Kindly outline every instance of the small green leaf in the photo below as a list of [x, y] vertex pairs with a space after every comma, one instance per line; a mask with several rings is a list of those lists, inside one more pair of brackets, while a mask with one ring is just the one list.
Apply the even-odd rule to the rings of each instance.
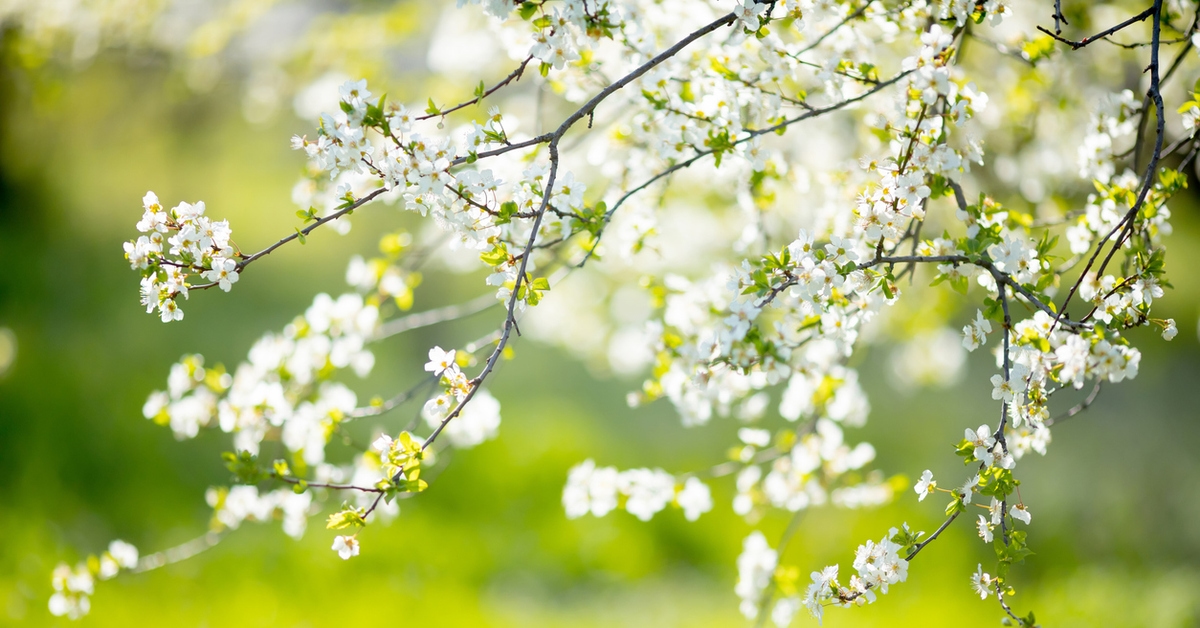
[[273, 470], [278, 477], [285, 477], [291, 475], [288, 463], [282, 459], [278, 459], [273, 462]]
[[331, 514], [327, 521], [327, 529], [344, 529], [352, 526], [361, 527], [367, 525], [360, 510], [355, 508], [344, 507], [344, 509], [336, 513]]
[[491, 266], [498, 266], [508, 261], [509, 257], [505, 243], [500, 242], [491, 250], [480, 254], [480, 259]]

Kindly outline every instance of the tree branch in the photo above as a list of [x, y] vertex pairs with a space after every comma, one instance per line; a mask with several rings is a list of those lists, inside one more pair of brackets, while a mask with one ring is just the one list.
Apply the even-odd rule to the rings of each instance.
[[[1161, 5], [1161, 0], [1156, 0], [1155, 5], [1119, 24], [1096, 34], [1078, 41], [1074, 41], [1061, 37], [1058, 33], [1062, 32], [1057, 23], [1061, 17], [1061, 11], [1056, 10], [1055, 20], [1056, 24], [1056, 32], [1052, 32], [1040, 25], [1036, 28], [1056, 40], [1069, 46], [1074, 50], [1077, 50], [1111, 35], [1133, 24], [1143, 21], [1153, 15]], [[1066, 23], [1064, 18], [1061, 22]]]

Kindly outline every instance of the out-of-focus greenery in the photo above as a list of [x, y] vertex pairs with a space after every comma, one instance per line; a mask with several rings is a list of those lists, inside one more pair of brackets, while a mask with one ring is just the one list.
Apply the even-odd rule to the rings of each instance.
[[[245, 122], [233, 84], [195, 95], [168, 69], [127, 56], [104, 54], [84, 69], [22, 68], [7, 46], [0, 84], [0, 321], [16, 340], [16, 357], [0, 377], [0, 626], [66, 625], [47, 614], [51, 568], [123, 538], [149, 553], [203, 534], [207, 523], [204, 489], [229, 479], [218, 458], [228, 441], [218, 433], [183, 443], [140, 416], [147, 392], [163, 386], [168, 366], [186, 352], [203, 352], [210, 361], [237, 362], [260, 333], [282, 327], [320, 291], [343, 291], [342, 270], [351, 253], [371, 250], [380, 231], [400, 220], [393, 208], [374, 207], [358, 213], [350, 236], [316, 233], [304, 247], [286, 247], [248, 272], [232, 293], [194, 295], [184, 322], [165, 326], [138, 308], [136, 278], [120, 254], [149, 187], [168, 203], [203, 198], [214, 216], [230, 218], [238, 243], [253, 249], [290, 231], [295, 222], [288, 194], [303, 164], [286, 139], [308, 125], [283, 116], [258, 126]], [[735, 561], [748, 528], [730, 512], [731, 486], [716, 483], [717, 508], [693, 524], [671, 510], [644, 524], [619, 511], [603, 519], [566, 520], [558, 500], [568, 467], [587, 457], [623, 467], [656, 466], [680, 472], [720, 461], [735, 425], [730, 420], [684, 431], [667, 406], [630, 411], [622, 399], [635, 382], [598, 378], [560, 352], [522, 339], [492, 385], [505, 416], [499, 438], [455, 457], [426, 494], [404, 502], [397, 521], [362, 533], [363, 556], [343, 562], [329, 549], [332, 535], [314, 524], [299, 543], [271, 525], [244, 524], [217, 547], [184, 563], [99, 584], [85, 626], [330, 626], [338, 623], [453, 626], [742, 626], [733, 592]], [[1200, 291], [1200, 221], [1192, 198], [1174, 204], [1176, 233], [1168, 240], [1172, 281], [1160, 312], [1178, 319], [1181, 336], [1168, 345], [1147, 332], [1139, 337], [1144, 356], [1138, 379], [1106, 389], [1093, 409], [1055, 429], [1049, 456], [1021, 463], [1022, 496], [1034, 515], [1029, 538], [1036, 555], [1016, 572], [1021, 593], [1010, 600], [1019, 611], [1035, 610], [1046, 626], [1191, 626], [1200, 620], [1200, 435], [1196, 320]], [[955, 390], [904, 396], [888, 387], [882, 348], [871, 348], [860, 364], [875, 408], [860, 436], [876, 444], [881, 469], [915, 477], [933, 460], [935, 477], [959, 477], [962, 469], [951, 449], [963, 426], [992, 413], [985, 376]], [[996, 625], [996, 603], [973, 600], [966, 575], [990, 554], [963, 520], [925, 551], [895, 593], [864, 609], [826, 614], [829, 626]], [[807, 516], [784, 561], [806, 567], [850, 562], [854, 545], [902, 522], [930, 531], [942, 521], [940, 504], [920, 503], [906, 490], [896, 504], [871, 513], [818, 510]], [[500, 314], [492, 312], [379, 346], [376, 372], [358, 387], [362, 398], [397, 391], [416, 379], [425, 348], [489, 328]], [[417, 293], [419, 307], [444, 303], [447, 278], [429, 277]], [[787, 522], [767, 521], [773, 544]], [[971, 370], [985, 373], [987, 356], [975, 356]]]

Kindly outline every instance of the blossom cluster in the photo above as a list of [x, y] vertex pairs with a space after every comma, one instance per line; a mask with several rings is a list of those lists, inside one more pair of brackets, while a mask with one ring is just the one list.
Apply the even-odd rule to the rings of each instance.
[[[188, 298], [190, 289], [217, 286], [227, 293], [238, 280], [240, 267], [231, 239], [231, 231], [227, 221], [214, 221], [205, 215], [204, 202], [191, 203], [183, 202], [168, 210], [164, 209], [154, 192], [148, 192], [143, 199], [144, 213], [136, 225], [139, 232], [146, 234], [124, 244], [125, 256], [133, 269], [142, 271], [141, 300], [148, 314], [157, 309], [163, 322], [182, 320], [184, 315], [178, 303], [179, 297]], [[198, 287], [188, 282], [198, 277], [208, 283]]]
[[[384, 198], [428, 218], [451, 235], [450, 247], [477, 251], [493, 271], [486, 283], [497, 287], [497, 298], [504, 301], [517, 289], [521, 308], [535, 304], [549, 285], [544, 278], [517, 277], [521, 269], [530, 274], [537, 265], [527, 258], [519, 260], [509, 253], [509, 247], [529, 239], [529, 219], [541, 215], [543, 206], [550, 209], [540, 221], [541, 231], [572, 235], [585, 220], [584, 185], [569, 172], [559, 172], [552, 189], [547, 189], [551, 170], [538, 162], [510, 175], [517, 182], [509, 185], [491, 169], [474, 166], [489, 147], [500, 153], [513, 149], [501, 112], [493, 107], [484, 123], [472, 122], [470, 126], [439, 136], [442, 112], [431, 103], [427, 116], [415, 116], [405, 104], [373, 102], [364, 80], [341, 86], [341, 111], [323, 115], [316, 140], [295, 136], [292, 147], [306, 151], [314, 176], [309, 183], [316, 192], [333, 184], [337, 192], [323, 196], [325, 207], [301, 212], [309, 220], [331, 219], [345, 225], [344, 215], [369, 193], [387, 192]], [[401, 284], [384, 285], [387, 269], [376, 280], [381, 289], [408, 298]], [[361, 265], [355, 273], [365, 285], [371, 278]], [[298, 199], [311, 202], [319, 195], [310, 191]]]
[[876, 505], [890, 501], [890, 490], [874, 490], [879, 482], [870, 482], [835, 489], [831, 496], [830, 491], [846, 473], [861, 469], [875, 458], [875, 450], [869, 443], [860, 443], [852, 448], [843, 442], [843, 430], [829, 418], [816, 420], [814, 431], [800, 437], [787, 453], [776, 458], [764, 475], [761, 467], [753, 464], [745, 466], [739, 473], [737, 479], [737, 493], [732, 507], [738, 515], [749, 515], [764, 504], [787, 511], [793, 512], [824, 504], [832, 498], [835, 504], [850, 507]]
[[743, 541], [743, 549], [737, 560], [738, 576], [735, 592], [741, 601], [740, 608], [743, 615], [749, 619], [754, 619], [758, 616], [759, 608], [763, 594], [772, 582], [778, 562], [778, 552], [771, 548], [762, 532], [754, 531]]
[[[445, 435], [456, 448], [469, 448], [495, 437], [500, 424], [500, 404], [490, 393], [468, 379], [456, 360], [456, 355], [468, 355], [454, 350], [446, 351], [437, 346], [429, 350], [429, 360], [424, 369], [440, 379], [444, 392], [427, 400], [420, 413], [430, 429], [438, 429], [455, 411], [454, 420], [445, 424]], [[471, 395], [470, 405], [466, 405], [467, 395]]]
[[568, 518], [578, 518], [589, 513], [600, 518], [620, 506], [642, 521], [648, 521], [657, 513], [672, 504], [681, 508], [686, 519], [693, 522], [713, 507], [711, 492], [708, 486], [696, 477], [678, 478], [660, 469], [633, 469], [619, 471], [614, 467], [599, 467], [590, 459], [573, 467], [569, 472], [566, 486], [563, 491], [562, 502]]
[[807, 589], [803, 598], [803, 604], [815, 618], [821, 619], [824, 605], [831, 604], [862, 606], [876, 601], [876, 593], [887, 594], [890, 586], [907, 580], [908, 558], [899, 554], [905, 547], [893, 539], [903, 538], [899, 530], [892, 528], [887, 535], [877, 542], [868, 540], [856, 550], [853, 566], [857, 573], [851, 576], [844, 587], [838, 580], [838, 564], [811, 574], [812, 582]]
[[805, 608], [818, 620], [822, 619], [825, 606], [862, 606], [876, 601], [878, 594], [887, 594], [890, 586], [906, 581], [908, 572], [908, 559], [915, 550], [922, 533], [912, 533], [906, 524], [902, 530], [893, 528], [878, 542], [869, 540], [858, 548], [852, 565], [856, 572], [844, 585], [839, 582], [839, 565], [832, 565], [811, 573], [811, 583], [801, 596], [798, 571], [778, 566], [778, 551], [771, 548], [763, 535], [756, 531], [745, 539], [742, 552], [738, 558], [738, 580], [735, 590], [741, 601], [740, 609], [746, 618], [753, 620], [767, 607], [764, 596], [771, 587], [796, 593], [784, 595], [771, 605], [770, 616], [777, 626], [788, 626], [801, 608]]
[[88, 613], [90, 609], [90, 596], [94, 593], [95, 581], [112, 579], [123, 570], [132, 570], [138, 567], [139, 552], [135, 546], [120, 540], [113, 540], [105, 552], [99, 556], [89, 556], [87, 560], [72, 567], [65, 563], [57, 564], [52, 575], [52, 585], [55, 591], [49, 599], [49, 612], [55, 616], [65, 616], [71, 619], [76, 619]]
[[187, 356], [171, 368], [166, 391], [153, 392], [142, 409], [146, 418], [170, 426], [178, 439], [193, 438], [201, 428], [213, 425], [232, 435], [235, 450], [257, 453], [265, 436], [272, 428], [280, 428], [282, 442], [291, 451], [301, 454], [308, 465], [320, 464], [325, 458], [325, 447], [334, 427], [357, 407], [357, 395], [348, 387], [330, 379], [338, 370], [349, 369], [364, 378], [374, 366], [374, 354], [364, 346], [372, 337], [378, 325], [378, 307], [368, 304], [357, 294], [349, 293], [335, 299], [320, 293], [306, 312], [278, 334], [268, 334], [255, 343], [246, 360], [230, 373], [219, 366], [206, 370], [202, 355]]
[[205, 496], [206, 502], [213, 510], [213, 522], [218, 529], [236, 529], [245, 521], [264, 523], [280, 519], [284, 533], [299, 540], [305, 532], [313, 501], [311, 493], [296, 493], [289, 489], [279, 489], [262, 493], [255, 485], [236, 485], [231, 487], [215, 487], [207, 490]]
[[1123, 141], [1133, 136], [1142, 108], [1140, 100], [1131, 90], [1126, 89], [1119, 92], [1105, 95], [1091, 115], [1089, 130], [1078, 150], [1078, 158], [1080, 165], [1080, 176], [1085, 179], [1094, 179], [1107, 184], [1116, 173], [1116, 163], [1120, 160], [1117, 156], [1124, 150]]

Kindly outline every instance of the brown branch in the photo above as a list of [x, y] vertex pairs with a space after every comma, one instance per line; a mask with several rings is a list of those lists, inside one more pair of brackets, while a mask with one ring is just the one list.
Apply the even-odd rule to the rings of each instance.
[[1151, 53], [1151, 61], [1148, 69], [1150, 74], [1150, 85], [1147, 94], [1154, 102], [1157, 116], [1155, 149], [1144, 175], [1140, 191], [1134, 204], [1121, 220], [1097, 245], [1095, 250], [1077, 281], [1073, 284], [1056, 317], [1050, 331], [1054, 329], [1065, 314], [1068, 306], [1108, 241], [1119, 231], [1122, 232], [1113, 243], [1112, 247], [1097, 271], [1098, 275], [1103, 272], [1115, 253], [1124, 243], [1132, 232], [1132, 227], [1138, 213], [1144, 204], [1152, 186], [1162, 152], [1165, 132], [1164, 106], [1160, 91], [1159, 62], [1159, 44], [1161, 32], [1161, 14], [1162, 0], [1155, 0], [1153, 7], [1149, 10], [1153, 17], [1153, 31]]
[[[1049, 315], [1056, 315], [1055, 311], [1037, 297], [1008, 274], [998, 269], [990, 260], [970, 258], [964, 255], [942, 255], [940, 256], [881, 256], [858, 264], [858, 269], [864, 269], [883, 264], [896, 264], [916, 262], [925, 263], [937, 263], [970, 264], [986, 269], [997, 279], [998, 284], [1009, 286], [1031, 304]], [[1066, 326], [1075, 328], [1086, 327], [1083, 323], [1072, 321], [1068, 318], [1062, 321]]]
[[378, 405], [374, 405], [356, 408], [345, 415], [347, 419], [363, 418], [373, 416], [379, 416], [396, 408], [410, 400], [420, 389], [435, 384], [438, 378], [431, 375], [424, 378], [410, 388], [398, 394]]
[[385, 493], [382, 489], [371, 487], [365, 487], [354, 485], [349, 485], [329, 483], [311, 483], [299, 478], [290, 477], [272, 473], [272, 478], [289, 484], [300, 485], [301, 483], [308, 488], [322, 488], [334, 490], [352, 490], [370, 493]]
[[942, 532], [957, 518], [962, 511], [957, 511], [941, 524], [941, 525], [930, 537], [914, 546], [913, 551], [904, 559], [910, 562], [928, 545], [939, 537]]
[[371, 339], [377, 340], [389, 337], [412, 330], [464, 318], [483, 311], [495, 305], [497, 301], [493, 293], [488, 293], [467, 302], [428, 310], [403, 316], [383, 323]]
[[[470, 380], [469, 389], [456, 406], [422, 443], [421, 450], [425, 449], [434, 443], [450, 421], [459, 416], [465, 407], [480, 389], [483, 383], [492, 372], [517, 326], [516, 316], [517, 304], [531, 252], [535, 247], [542, 220], [549, 207], [559, 166], [559, 144], [567, 132], [579, 121], [592, 115], [598, 105], [610, 96], [649, 71], [677, 54], [691, 43], [720, 28], [734, 22], [737, 18], [733, 13], [729, 13], [683, 38], [672, 46], [604, 89], [565, 119], [555, 131], [487, 153], [480, 153], [478, 157], [490, 156], [542, 143], [548, 143], [550, 168], [540, 205], [535, 215], [529, 238], [521, 255], [520, 262], [508, 302], [498, 341], [480, 373]], [[381, 493], [364, 514], [364, 518], [374, 512], [383, 497]], [[466, 162], [464, 158], [453, 163]]]
[[1061, 0], [1055, 0], [1055, 8], [1053, 17], [1055, 24], [1055, 33], [1061, 33], [1061, 24], [1069, 24], [1065, 16], [1062, 12], [1061, 5]]
[[417, 121], [422, 121], [431, 119], [435, 117], [444, 117], [449, 114], [467, 107], [481, 103], [486, 98], [507, 85], [520, 80], [527, 66], [533, 58], [532, 54], [523, 60], [516, 69], [505, 78], [486, 91], [480, 96], [468, 101], [465, 101], [448, 109], [440, 110], [435, 114], [430, 114], [413, 118]]
[[1156, 0], [1155, 5], [1121, 23], [1106, 30], [1078, 41], [1067, 39], [1059, 35], [1061, 31], [1057, 23], [1061, 15], [1061, 11], [1056, 11], [1056, 33], [1051, 31], [1039, 25], [1037, 29], [1056, 40], [1069, 46], [1074, 50], [1077, 50], [1111, 35], [1133, 24], [1141, 22], [1155, 14], [1157, 10], [1161, 8], [1161, 0]]
[[316, 229], [326, 224], [349, 214], [387, 191], [387, 188], [379, 188], [332, 214], [318, 219], [310, 225], [281, 239], [270, 246], [262, 250], [240, 260], [237, 265], [238, 273], [249, 264], [271, 253], [280, 247], [303, 236], [307, 236]]
[[1085, 399], [1058, 416], [1046, 420], [1043, 424], [1047, 427], [1057, 424], [1081, 413], [1090, 407], [1100, 393], [1101, 387], [1101, 380], [1097, 380], [1093, 388]]
[[[903, 71], [887, 81], [878, 84], [859, 95], [820, 109], [814, 109], [773, 126], [758, 130], [746, 129], [747, 135], [732, 142], [734, 146], [747, 142], [755, 137], [783, 129], [793, 124], [839, 110], [849, 105], [865, 99], [894, 84], [912, 72]], [[634, 195], [673, 173], [691, 166], [703, 158], [713, 155], [716, 151], [711, 148], [699, 151], [691, 157], [681, 162], [677, 162], [639, 184], [622, 195], [604, 215], [603, 221], [605, 228], [617, 210]], [[591, 257], [596, 248], [594, 245], [579, 263], [577, 267], [582, 267]], [[596, 246], [606, 229], [602, 228], [596, 234]]]

